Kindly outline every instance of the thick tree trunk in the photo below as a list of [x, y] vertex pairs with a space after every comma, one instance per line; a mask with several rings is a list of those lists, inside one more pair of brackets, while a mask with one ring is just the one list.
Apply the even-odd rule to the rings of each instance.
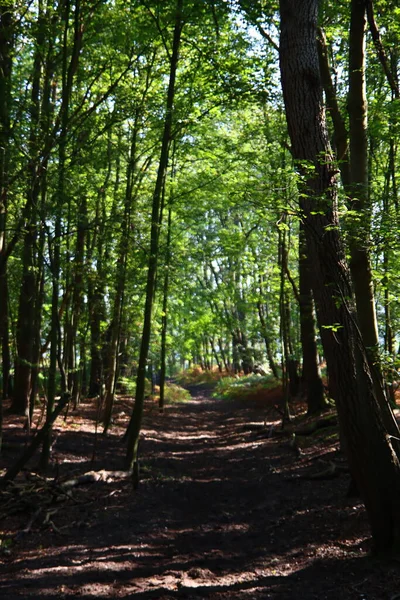
[[[33, 223], [24, 237], [23, 262], [23, 272], [19, 300], [19, 305], [16, 340], [17, 342], [17, 354], [15, 362], [15, 383], [11, 408], [13, 413], [29, 416], [29, 403], [31, 392], [31, 375], [33, 362], [34, 319], [35, 313], [34, 308], [36, 300], [35, 255], [36, 232], [36, 228]], [[35, 217], [31, 217], [34, 223]]]
[[27, 228], [24, 238], [22, 258], [23, 270], [20, 290], [16, 338], [17, 352], [15, 363], [15, 384], [11, 409], [14, 413], [23, 414], [29, 417], [29, 405], [31, 393], [31, 382], [33, 362], [33, 348], [35, 333], [34, 325], [36, 296], [37, 292], [35, 263], [37, 228], [38, 201], [40, 196], [39, 152], [40, 114], [40, 98], [42, 74], [42, 59], [41, 54], [44, 41], [44, 17], [42, 3], [39, 3], [39, 8], [37, 24], [37, 36], [33, 66], [32, 85], [30, 103], [30, 126], [29, 145], [30, 153], [29, 172], [27, 184]]
[[400, 516], [396, 502], [400, 492], [400, 465], [394, 446], [399, 443], [390, 437], [384, 427], [382, 414], [375, 392], [364, 347], [358, 331], [355, 314], [352, 308], [350, 278], [343, 252], [337, 213], [335, 170], [329, 146], [323, 106], [316, 41], [318, 0], [280, 0], [281, 24], [280, 65], [288, 128], [293, 152], [301, 177], [301, 204], [309, 255], [313, 265], [313, 289], [321, 335], [330, 376], [331, 395], [335, 399], [351, 472], [362, 495], [368, 514], [376, 550], [391, 550], [400, 546]]

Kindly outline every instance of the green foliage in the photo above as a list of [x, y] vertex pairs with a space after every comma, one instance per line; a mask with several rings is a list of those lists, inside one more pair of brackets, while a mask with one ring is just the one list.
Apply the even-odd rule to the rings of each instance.
[[[68, 21], [61, 14], [63, 4], [32, 2], [27, 10], [24, 2], [16, 2], [9, 104], [3, 104], [11, 123], [12, 140], [1, 140], [7, 172], [6, 239], [19, 232], [18, 241], [8, 261], [9, 326], [12, 360], [17, 357], [16, 331], [24, 267], [23, 241], [28, 229], [19, 222], [31, 188], [26, 176], [32, 165], [41, 194], [29, 216], [36, 226], [33, 253], [37, 298], [42, 277], [44, 297], [38, 303], [43, 372], [47, 382], [53, 275], [52, 259], [55, 245], [60, 243], [59, 301], [62, 363], [67, 373], [77, 372], [69, 352], [90, 371], [95, 352], [107, 356], [117, 300], [122, 298], [120, 316], [122, 361], [127, 370], [120, 382], [132, 396], [136, 389], [131, 375], [137, 366], [142, 331], [151, 199], [154, 189], [163, 123], [176, 0], [99, 2], [94, 11], [89, 2], [82, 4], [82, 45], [72, 75], [65, 143], [65, 189], [60, 200], [59, 183], [63, 57], [68, 64], [72, 57], [76, 2], [71, 1]], [[202, 364], [178, 376], [183, 383], [212, 382], [220, 378], [216, 360], [224, 371], [237, 361], [241, 370], [245, 361], [266, 362], [266, 338], [277, 363], [281, 354], [279, 235], [287, 236], [288, 266], [294, 284], [298, 286], [298, 180], [314, 171], [314, 165], [301, 163], [301, 174], [294, 174], [280, 92], [276, 43], [279, 35], [278, 2], [239, 0], [185, 0], [183, 33], [176, 87], [170, 167], [165, 183], [164, 216], [172, 206], [172, 224], [167, 346], [169, 376], [189, 364]], [[370, 226], [372, 235], [367, 241], [371, 255], [381, 337], [390, 363], [400, 330], [400, 253], [398, 248], [399, 210], [399, 100], [393, 97], [369, 36], [367, 86], [369, 110], [370, 166], [370, 206], [364, 214], [342, 200], [340, 228], [363, 231]], [[347, 3], [337, 5], [321, 2], [321, 24], [326, 32], [338, 104], [347, 122], [349, 9]], [[400, 30], [396, 2], [376, 1], [376, 18], [392, 70], [398, 70]], [[160, 229], [159, 284], [155, 299], [151, 356], [155, 370], [159, 370], [162, 276], [166, 262], [166, 227]], [[299, 312], [291, 287], [285, 282], [292, 353], [299, 356]], [[80, 226], [84, 233], [81, 273], [77, 271], [77, 232]], [[33, 119], [34, 76], [38, 75], [39, 120]], [[55, 216], [61, 214], [61, 233], [55, 239]], [[392, 351], [388, 339], [387, 322], [390, 311]], [[341, 325], [335, 323], [329, 327], [334, 334]], [[46, 81], [51, 91], [46, 105]], [[123, 277], [122, 295], [117, 289]], [[45, 7], [39, 23], [40, 6]]]
[[180, 384], [185, 385], [193, 385], [205, 383], [213, 383], [229, 377], [225, 374], [221, 374], [217, 369], [209, 370], [204, 370], [198, 366], [194, 366], [176, 374], [175, 378]]
[[220, 380], [217, 385], [213, 395], [218, 398], [225, 399], [233, 399], [237, 398], [246, 399], [260, 392], [265, 392], [274, 389], [278, 386], [277, 380], [271, 375], [263, 376], [251, 374], [253, 375], [238, 377], [226, 377]]
[[[135, 397], [136, 389], [136, 379], [128, 377], [120, 377], [118, 381], [118, 388], [120, 391], [120, 393]], [[145, 394], [148, 398], [151, 395], [152, 391], [151, 381], [146, 378], [145, 385]]]
[[[171, 404], [186, 402], [190, 400], [191, 396], [188, 390], [185, 389], [179, 385], [175, 383], [167, 381], [165, 385], [165, 390], [164, 401], [166, 405]], [[158, 386], [156, 386], [156, 395], [158, 392]], [[154, 399], [157, 400], [157, 397]]]
[[[189, 392], [178, 384], [166, 380], [165, 387], [165, 395], [164, 400], [165, 404], [171, 404], [188, 401], [191, 397]], [[120, 377], [118, 383], [120, 392], [130, 396], [135, 397], [136, 387], [136, 380], [128, 377]], [[159, 386], [154, 386], [154, 395], [152, 395], [152, 388], [150, 380], [145, 380], [145, 396], [156, 403], [158, 402], [159, 390]]]

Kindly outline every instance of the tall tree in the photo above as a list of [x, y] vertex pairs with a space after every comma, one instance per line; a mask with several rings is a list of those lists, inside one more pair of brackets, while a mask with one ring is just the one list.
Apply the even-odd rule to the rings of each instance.
[[0, 452], [1, 450], [3, 407], [3, 400], [9, 396], [11, 390], [10, 385], [11, 362], [9, 336], [9, 309], [8, 305], [9, 299], [8, 290], [7, 267], [4, 257], [6, 252], [7, 204], [10, 152], [9, 148], [10, 136], [11, 90], [12, 54], [14, 31], [13, 3], [7, 2], [0, 4], [0, 330], [1, 376], [0, 399]]
[[183, 0], [177, 0], [175, 11], [175, 21], [170, 62], [169, 82], [166, 101], [164, 127], [156, 182], [153, 197], [149, 254], [147, 275], [146, 298], [143, 328], [136, 385], [135, 405], [128, 428], [127, 439], [127, 454], [126, 458], [127, 468], [134, 468], [134, 473], [138, 474], [138, 446], [141, 427], [145, 390], [146, 370], [150, 343], [151, 327], [159, 247], [159, 238], [161, 223], [161, 203], [167, 169], [172, 130], [177, 71], [182, 31], [184, 26], [183, 15]]
[[41, 0], [38, 4], [38, 16], [35, 24], [36, 34], [31, 87], [30, 108], [29, 159], [27, 190], [26, 230], [23, 239], [22, 263], [23, 269], [19, 296], [18, 315], [16, 336], [17, 354], [15, 365], [15, 384], [11, 409], [15, 412], [29, 416], [29, 405], [32, 387], [32, 372], [34, 356], [35, 322], [35, 305], [38, 301], [37, 294], [38, 289], [37, 282], [36, 245], [38, 222], [38, 211], [41, 186], [40, 179], [40, 149], [41, 145], [40, 134], [40, 95], [42, 86], [43, 64], [43, 49], [45, 44], [46, 30], [46, 19], [45, 8]]
[[336, 176], [326, 128], [316, 41], [317, 34], [318, 0], [280, 0], [281, 31], [280, 46], [280, 69], [288, 127], [294, 157], [301, 176], [301, 195], [300, 204], [304, 221], [309, 256], [313, 260], [314, 274], [313, 288], [322, 340], [329, 370], [331, 395], [335, 399], [351, 472], [360, 490], [367, 510], [376, 550], [391, 550], [400, 544], [400, 521], [395, 499], [400, 491], [400, 465], [395, 447], [398, 443], [387, 434], [369, 370], [367, 358], [357, 325], [356, 315], [351, 305], [351, 288], [349, 274], [345, 260], [339, 226], [337, 208]]
[[[56, 393], [57, 363], [62, 373], [61, 381], [63, 394], [70, 393], [67, 389], [67, 381], [61, 359], [61, 329], [59, 315], [59, 303], [61, 260], [62, 212], [66, 202], [67, 137], [69, 126], [70, 106], [74, 76], [76, 72], [82, 46], [83, 26], [80, 0], [76, 0], [75, 5], [72, 7], [72, 0], [66, 0], [62, 16], [64, 25], [62, 44], [62, 87], [61, 94], [59, 144], [58, 151], [57, 192], [56, 198], [54, 232], [53, 238], [50, 243], [52, 281], [50, 347], [47, 408], [46, 423], [50, 422], [54, 408]], [[48, 427], [47, 434], [44, 439], [40, 464], [41, 470], [45, 471], [48, 465], [51, 443], [51, 427]], [[71, 53], [69, 53], [69, 41], [71, 35], [73, 40]], [[72, 29], [70, 22], [72, 18], [73, 24]]]

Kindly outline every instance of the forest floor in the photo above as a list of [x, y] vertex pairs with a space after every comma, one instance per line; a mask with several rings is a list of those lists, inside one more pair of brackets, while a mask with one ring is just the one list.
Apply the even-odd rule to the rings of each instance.
[[[344, 467], [334, 479], [323, 479], [322, 470], [333, 461], [343, 464], [337, 446], [337, 434], [327, 427], [300, 439], [301, 450], [290, 446], [291, 432], [282, 434], [273, 405], [280, 399], [274, 390], [252, 401], [211, 400], [207, 388], [192, 388], [193, 399], [187, 403], [171, 405], [161, 415], [153, 406], [147, 407], [140, 450], [142, 458], [140, 486], [136, 491], [120, 471], [125, 451], [121, 438], [133, 404], [129, 398], [117, 399], [114, 424], [108, 437], [99, 435], [95, 444], [96, 408], [91, 400], [81, 404], [77, 412], [56, 422], [56, 441], [52, 456], [55, 466], [56, 483], [36, 477], [26, 470], [0, 496], [0, 599], [9, 600], [24, 598], [68, 598], [209, 599], [394, 600], [400, 598], [400, 563], [394, 559], [379, 560], [370, 556], [370, 538], [365, 512], [359, 500], [346, 497], [349, 480]], [[0, 470], [15, 461], [17, 443], [25, 435], [14, 418], [6, 417], [4, 427], [5, 450], [0, 458]], [[63, 487], [65, 481], [92, 470], [101, 478], [96, 483], [78, 479]], [[290, 428], [304, 426], [304, 417], [298, 415]]]

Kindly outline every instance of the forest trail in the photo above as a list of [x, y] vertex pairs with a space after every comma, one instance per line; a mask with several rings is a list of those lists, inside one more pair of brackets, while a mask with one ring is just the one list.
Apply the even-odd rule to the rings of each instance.
[[[129, 598], [166, 600], [179, 599], [235, 599], [374, 600], [395, 598], [400, 584], [398, 563], [382, 563], [367, 556], [368, 532], [364, 511], [358, 501], [346, 499], [347, 476], [325, 481], [313, 481], [302, 477], [315, 464], [316, 448], [310, 447], [298, 458], [282, 436], [268, 438], [268, 429], [263, 426], [266, 409], [236, 401], [221, 401], [208, 398], [204, 390], [192, 388], [193, 399], [188, 403], [169, 406], [161, 416], [156, 409], [146, 411], [141, 449], [141, 484], [135, 493], [130, 480], [91, 483], [73, 488], [71, 497], [48, 507], [26, 533], [22, 533], [35, 509], [14, 515], [2, 522], [3, 538], [0, 556], [0, 598]], [[120, 469], [124, 452], [120, 439], [129, 411], [128, 400], [118, 400], [112, 435], [98, 440], [95, 462], [91, 462], [94, 433], [92, 404], [82, 405], [79, 428], [60, 425], [55, 451], [60, 479], [92, 469]]]

